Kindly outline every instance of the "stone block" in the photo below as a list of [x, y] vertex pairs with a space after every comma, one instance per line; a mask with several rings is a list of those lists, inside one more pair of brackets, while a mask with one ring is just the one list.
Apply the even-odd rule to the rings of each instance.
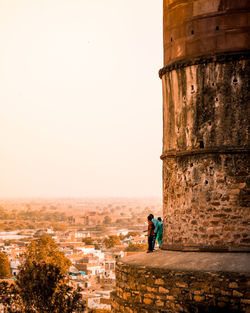
[[194, 290], [194, 295], [200, 295], [204, 294], [204, 291], [202, 290], [196, 290], [195, 292]]
[[155, 293], [159, 290], [157, 288], [153, 288], [148, 286], [147, 288], [146, 288], [148, 292], [152, 292]]
[[242, 297], [243, 295], [244, 294], [236, 290], [233, 290], [233, 296], [236, 297]]
[[221, 290], [221, 294], [227, 296], [231, 296], [232, 292], [223, 290]]
[[238, 284], [236, 282], [232, 282], [229, 284], [229, 288], [234, 288], [234, 289], [238, 288]]
[[155, 297], [155, 295], [151, 293], [149, 294], [144, 294], [144, 297], [147, 298], [154, 299]]
[[219, 302], [217, 303], [218, 307], [222, 308], [226, 307], [226, 303], [224, 302]]
[[159, 293], [169, 293], [169, 290], [163, 287], [159, 287]]
[[172, 293], [174, 297], [176, 297], [181, 294], [181, 289], [179, 288], [172, 288], [171, 293]]
[[176, 285], [177, 287], [184, 288], [188, 288], [188, 285], [185, 283], [181, 283], [177, 282]]
[[164, 285], [165, 283], [163, 279], [159, 278], [160, 279], [156, 279], [155, 282], [156, 285]]
[[143, 299], [143, 303], [144, 303], [148, 305], [149, 305], [153, 303], [152, 299], [146, 298]]
[[167, 294], [166, 299], [172, 301], [175, 299], [173, 296], [169, 295], [168, 296]]
[[205, 300], [205, 297], [204, 296], [200, 296], [196, 295], [192, 298], [197, 302], [201, 302]]
[[157, 300], [155, 303], [156, 305], [160, 307], [164, 306], [164, 302], [160, 300]]

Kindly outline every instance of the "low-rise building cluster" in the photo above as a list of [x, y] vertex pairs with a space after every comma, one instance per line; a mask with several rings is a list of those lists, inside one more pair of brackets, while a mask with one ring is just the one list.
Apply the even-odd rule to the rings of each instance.
[[[127, 236], [129, 229], [118, 229], [111, 226], [107, 232], [96, 240], [91, 232], [86, 230], [76, 231], [75, 230], [64, 232], [54, 232], [50, 229], [46, 229], [46, 233], [50, 235], [57, 243], [60, 249], [71, 262], [68, 274], [70, 279], [70, 283], [75, 287], [81, 287], [83, 296], [86, 300], [87, 305], [89, 309], [101, 309], [110, 310], [110, 295], [115, 286], [115, 272], [116, 262], [119, 257], [136, 252], [126, 252], [127, 248], [131, 243], [138, 244], [146, 244], [147, 239], [141, 230], [141, 235], [137, 233], [133, 236]], [[20, 235], [16, 232], [10, 232], [0, 237], [0, 251], [5, 252], [7, 255], [10, 263], [11, 273], [13, 280], [17, 276], [24, 252], [31, 239], [37, 237], [37, 229], [31, 234], [29, 229], [29, 234], [26, 238], [25, 231]], [[110, 236], [120, 236], [120, 243], [108, 248], [102, 243]], [[91, 244], [88, 243], [88, 240], [84, 242], [84, 239], [91, 239]]]

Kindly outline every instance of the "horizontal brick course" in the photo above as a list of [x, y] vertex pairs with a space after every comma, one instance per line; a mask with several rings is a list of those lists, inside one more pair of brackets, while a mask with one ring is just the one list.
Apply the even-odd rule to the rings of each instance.
[[[112, 313], [131, 312], [136, 313], [167, 312], [171, 313], [186, 312], [190, 313], [197, 312], [220, 312], [222, 308], [228, 310], [222, 312], [246, 312], [250, 307], [250, 296], [247, 290], [246, 286], [250, 284], [250, 274], [222, 272], [206, 272], [178, 271], [148, 267], [146, 267], [138, 273], [137, 266], [121, 262], [116, 266], [117, 282], [117, 288], [112, 297]], [[126, 283], [124, 283], [123, 278], [126, 274]], [[132, 294], [128, 301], [127, 294]], [[145, 281], [145, 277], [149, 278]]]

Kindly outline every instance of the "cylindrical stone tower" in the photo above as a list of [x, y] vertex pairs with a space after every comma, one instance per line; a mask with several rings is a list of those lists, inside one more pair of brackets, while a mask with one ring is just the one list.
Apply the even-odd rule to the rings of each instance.
[[249, 140], [248, 136], [249, 124], [249, 89], [250, 11], [250, 0], [164, 0], [164, 68], [159, 71], [163, 86], [164, 117], [163, 152], [161, 157], [163, 161], [163, 198], [164, 230], [163, 249], [197, 251], [250, 251], [249, 171]]
[[161, 248], [153, 253], [139, 253], [119, 260], [116, 265], [116, 289], [112, 296], [112, 313], [119, 313], [245, 313], [250, 312], [250, 231], [249, 192], [249, 102], [250, 0], [164, 0], [164, 68], [159, 71], [163, 86], [163, 153], [161, 157], [163, 161], [163, 196], [164, 236]]

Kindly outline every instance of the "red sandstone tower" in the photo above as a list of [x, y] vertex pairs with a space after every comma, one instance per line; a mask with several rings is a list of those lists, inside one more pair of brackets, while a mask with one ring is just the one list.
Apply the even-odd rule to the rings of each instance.
[[249, 115], [249, 89], [250, 11], [250, 0], [164, 0], [164, 68], [160, 71], [163, 87], [164, 124], [163, 145], [163, 187], [165, 228], [162, 249], [189, 250], [250, 251], [249, 198]]
[[164, 66], [160, 71], [163, 88], [163, 153], [161, 157], [163, 161], [163, 195], [164, 235], [162, 249], [151, 254], [140, 253], [120, 260], [116, 267], [116, 290], [113, 295], [112, 312], [145, 313], [175, 313], [179, 312], [192, 313], [237, 313], [250, 312], [250, 224], [249, 197], [249, 108], [250, 4], [250, 0], [164, 0]]

